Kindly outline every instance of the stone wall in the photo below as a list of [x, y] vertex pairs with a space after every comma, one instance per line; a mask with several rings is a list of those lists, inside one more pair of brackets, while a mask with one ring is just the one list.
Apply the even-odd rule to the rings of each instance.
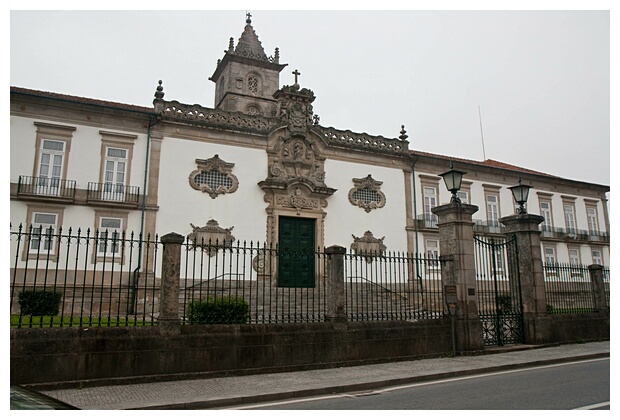
[[452, 350], [450, 320], [437, 320], [336, 323], [217, 325], [188, 325], [171, 332], [159, 327], [116, 327], [11, 329], [11, 384], [36, 385], [41, 388], [99, 385], [144, 381], [196, 378], [200, 377], [338, 367], [348, 365], [387, 362], [449, 355]]
[[610, 318], [609, 313], [597, 313], [565, 314], [560, 314], [548, 315], [549, 325], [546, 341], [552, 343], [571, 343], [583, 341], [602, 340], [610, 340]]

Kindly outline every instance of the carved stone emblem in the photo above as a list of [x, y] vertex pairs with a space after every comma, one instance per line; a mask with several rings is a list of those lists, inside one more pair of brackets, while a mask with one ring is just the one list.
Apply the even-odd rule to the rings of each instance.
[[208, 253], [211, 257], [216, 255], [218, 250], [227, 248], [231, 248], [236, 238], [231, 233], [235, 226], [228, 228], [222, 228], [216, 220], [210, 219], [204, 227], [198, 227], [190, 223], [193, 231], [186, 237], [192, 242], [194, 249], [199, 248]]
[[272, 275], [271, 270], [270, 254], [269, 250], [263, 250], [261, 249], [258, 254], [254, 257], [252, 261], [252, 265], [253, 269], [257, 272], [259, 279], [263, 280], [268, 278]]
[[364, 256], [367, 262], [371, 262], [373, 257], [382, 256], [387, 247], [382, 243], [385, 237], [375, 238], [371, 231], [366, 231], [362, 237], [357, 237], [352, 234], [354, 241], [351, 245], [350, 248], [358, 255]]

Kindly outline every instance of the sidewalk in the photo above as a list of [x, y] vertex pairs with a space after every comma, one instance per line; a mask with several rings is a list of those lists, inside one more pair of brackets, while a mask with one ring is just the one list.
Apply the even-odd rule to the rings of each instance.
[[216, 378], [72, 389], [43, 391], [48, 395], [82, 409], [99, 410], [132, 409], [203, 409], [336, 393], [354, 392], [403, 384], [510, 369], [543, 365], [561, 362], [610, 356], [610, 341], [548, 347], [526, 346], [508, 346], [488, 351], [482, 355], [431, 359], [330, 369]]

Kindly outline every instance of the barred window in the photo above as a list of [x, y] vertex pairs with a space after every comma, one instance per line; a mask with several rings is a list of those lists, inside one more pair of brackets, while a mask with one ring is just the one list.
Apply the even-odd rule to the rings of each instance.
[[194, 182], [198, 185], [206, 185], [213, 190], [223, 187], [226, 189], [231, 189], [233, 185], [233, 181], [227, 174], [223, 173], [213, 170], [209, 171], [202, 171], [194, 177]]
[[369, 204], [373, 202], [380, 203], [382, 199], [378, 192], [367, 188], [363, 188], [355, 191], [352, 196], [355, 201], [360, 201], [365, 204]]
[[237, 178], [232, 172], [235, 163], [224, 162], [216, 153], [212, 158], [206, 159], [196, 159], [198, 168], [189, 175], [189, 182], [191, 187], [195, 189], [209, 194], [211, 198], [215, 199], [218, 195], [225, 194], [229, 194], [234, 192], [238, 189], [239, 182]]
[[348, 197], [351, 204], [363, 208], [366, 212], [383, 207], [385, 205], [386, 197], [380, 189], [382, 182], [374, 180], [370, 173], [367, 177], [358, 179], [353, 177], [354, 188], [349, 191]]

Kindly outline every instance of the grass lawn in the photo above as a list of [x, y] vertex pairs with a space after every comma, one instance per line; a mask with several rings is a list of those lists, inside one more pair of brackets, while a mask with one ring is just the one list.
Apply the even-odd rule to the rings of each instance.
[[37, 316], [21, 315], [11, 314], [10, 327], [13, 328], [70, 327], [80, 327], [87, 326], [91, 327], [100, 326], [152, 326], [156, 324], [154, 322], [130, 318], [130, 319], [110, 317], [110, 318], [63, 316]]

